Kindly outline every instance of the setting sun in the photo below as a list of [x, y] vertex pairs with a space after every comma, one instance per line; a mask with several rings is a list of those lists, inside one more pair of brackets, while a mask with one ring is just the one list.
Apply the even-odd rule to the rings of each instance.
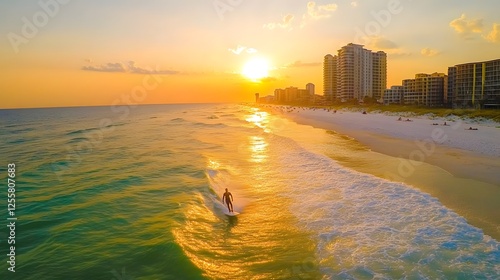
[[242, 75], [252, 80], [258, 80], [267, 77], [269, 74], [269, 65], [268, 61], [262, 58], [253, 58], [248, 61], [247, 61], [242, 70]]

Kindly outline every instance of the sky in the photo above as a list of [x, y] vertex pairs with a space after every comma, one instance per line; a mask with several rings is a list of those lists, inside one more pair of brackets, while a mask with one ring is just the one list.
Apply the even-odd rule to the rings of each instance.
[[374, 51], [382, 50], [388, 53], [388, 87], [401, 84], [401, 80], [411, 78], [418, 73], [447, 72], [447, 67], [462, 63], [500, 59], [500, 0], [463, 1], [453, 0], [335, 0], [331, 1], [267, 0], [192, 0], [181, 1], [165, 0], [138, 1], [128, 0], [53, 0], [0, 1], [0, 108], [17, 108], [181, 103], [242, 102], [254, 101], [255, 92], [264, 95], [273, 94], [274, 89], [292, 86], [303, 88], [310, 82], [316, 84], [316, 94], [322, 94], [322, 62], [325, 54], [336, 54], [338, 49], [351, 42], [361, 44]]

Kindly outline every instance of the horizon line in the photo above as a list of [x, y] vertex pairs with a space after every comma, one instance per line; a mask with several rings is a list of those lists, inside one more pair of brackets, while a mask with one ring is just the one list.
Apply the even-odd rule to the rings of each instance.
[[[72, 108], [95, 107], [109, 107], [114, 106], [118, 107], [131, 106], [126, 104], [114, 105], [106, 105], [102, 104], [104, 105], [82, 105], [56, 106], [34, 107], [22, 107], [4, 108], [0, 108], [0, 110], [13, 110], [36, 109], [52, 109]], [[139, 106], [164, 105], [181, 105], [198, 104], [202, 105], [203, 104], [228, 104], [241, 103], [245, 101], [241, 101], [239, 102], [191, 102], [169, 103], [158, 103], [136, 104], [132, 104], [130, 105]]]

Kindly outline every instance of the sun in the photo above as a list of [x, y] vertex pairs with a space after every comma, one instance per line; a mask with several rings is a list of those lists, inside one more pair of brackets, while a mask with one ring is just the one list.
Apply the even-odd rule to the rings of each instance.
[[248, 61], [245, 64], [242, 70], [241, 74], [246, 77], [252, 80], [259, 80], [263, 78], [268, 77], [269, 73], [269, 64], [267, 60], [263, 58], [253, 58]]

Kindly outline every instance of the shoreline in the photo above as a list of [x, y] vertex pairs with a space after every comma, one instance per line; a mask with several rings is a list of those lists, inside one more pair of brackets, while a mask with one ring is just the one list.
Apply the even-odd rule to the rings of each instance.
[[[495, 139], [500, 139], [500, 131], [495, 124], [469, 123], [465, 121], [452, 121], [448, 118], [436, 119], [410, 117], [412, 122], [397, 121], [398, 117], [375, 113], [362, 114], [361, 112], [339, 111], [335, 113], [326, 109], [317, 109], [296, 107], [272, 106], [271, 110], [299, 124], [311, 126], [351, 137], [356, 141], [367, 147], [367, 153], [352, 156], [366, 159], [366, 165], [341, 157], [330, 156], [346, 167], [393, 181], [409, 184], [437, 198], [445, 205], [465, 218], [473, 225], [483, 230], [486, 234], [500, 241], [500, 214], [495, 206], [500, 205], [500, 174], [499, 149], [495, 145]], [[463, 129], [470, 126], [477, 127], [478, 131], [470, 131]], [[445, 120], [449, 126], [431, 125], [435, 123], [444, 123]]]
[[[312, 111], [306, 111], [286, 112], [282, 115], [302, 124], [333, 131], [349, 136], [369, 147], [372, 151], [407, 160], [412, 165], [418, 165], [418, 162], [425, 162], [442, 168], [457, 177], [473, 179], [495, 185], [500, 186], [500, 164], [498, 158], [500, 158], [500, 146], [494, 144], [500, 137], [500, 128], [480, 123], [470, 123], [466, 121], [455, 121], [448, 119], [411, 118], [411, 122], [397, 121], [398, 116], [391, 116], [379, 113], [369, 113], [364, 116], [361, 112], [339, 111], [332, 113], [321, 109]], [[411, 129], [411, 133], [401, 133], [401, 129], [394, 125], [405, 125], [404, 130]], [[442, 123], [447, 122], [447, 126], [439, 125], [435, 126], [431, 123]], [[477, 131], [469, 131], [468, 127], [478, 128]], [[414, 126], [427, 126], [419, 130]], [[468, 135], [460, 133], [474, 133]], [[471, 142], [477, 143], [471, 146]], [[361, 120], [359, 116], [365, 117]], [[402, 163], [405, 167], [409, 165]], [[366, 123], [359, 123], [360, 120]]]

